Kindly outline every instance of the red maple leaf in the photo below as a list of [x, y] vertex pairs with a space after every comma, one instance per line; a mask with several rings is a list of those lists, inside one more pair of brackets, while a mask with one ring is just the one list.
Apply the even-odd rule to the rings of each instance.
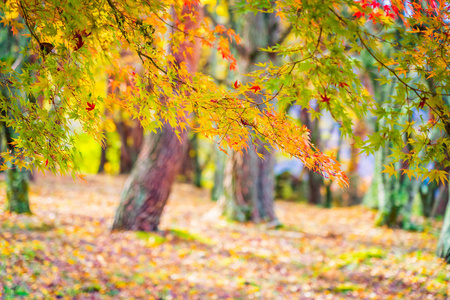
[[45, 167], [47, 167], [48, 163], [48, 158], [45, 163]]
[[353, 16], [357, 17], [355, 18], [360, 18], [365, 16], [365, 13], [359, 11], [355, 13], [354, 14]]
[[346, 83], [341, 82], [337, 85], [341, 88], [343, 88], [345, 86], [349, 87], [347, 86], [350, 86]]
[[378, 3], [378, 2], [374, 0], [374, 2], [373, 0], [370, 4], [374, 10], [376, 7], [380, 7], [380, 3]]
[[419, 104], [418, 106], [420, 109], [424, 109], [423, 108], [426, 103], [426, 100], [429, 98], [423, 98]]
[[84, 42], [81, 34], [79, 33], [81, 32], [77, 32], [74, 36], [74, 40], [76, 40], [76, 44], [74, 48], [74, 51], [76, 51], [80, 49], [84, 44]]
[[399, 9], [394, 5], [393, 4], [392, 9], [394, 12], [394, 13], [398, 15], [399, 13]]
[[329, 102], [331, 98], [328, 97], [326, 93], [323, 94], [325, 95], [320, 95], [321, 101], [325, 103], [329, 103]]
[[91, 111], [95, 108], [95, 104], [93, 103], [91, 103], [87, 102], [87, 106], [86, 109], [87, 111]]
[[261, 87], [257, 85], [252, 86], [250, 89], [253, 90], [254, 93], [258, 93], [256, 92], [261, 91]]
[[247, 126], [248, 126], [251, 124], [245, 120], [241, 118], [241, 120], [240, 120], [242, 125]]
[[237, 81], [239, 80], [236, 80], [233, 85], [235, 89], [239, 88], [240, 86], [239, 82]]

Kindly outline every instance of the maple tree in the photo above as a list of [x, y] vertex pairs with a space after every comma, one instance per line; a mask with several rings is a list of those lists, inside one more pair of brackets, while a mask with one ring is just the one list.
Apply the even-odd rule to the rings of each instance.
[[[298, 127], [284, 115], [276, 112], [271, 105], [263, 109], [250, 98], [251, 94], [261, 93], [262, 86], [255, 84], [241, 85], [238, 89], [230, 90], [218, 86], [210, 79], [198, 73], [191, 79], [185, 64], [175, 65], [173, 55], [166, 55], [165, 48], [169, 44], [176, 50], [183, 41], [192, 41], [198, 37], [204, 46], [211, 47], [217, 39], [218, 49], [224, 59], [229, 61], [231, 70], [236, 69], [236, 59], [230, 54], [229, 42], [241, 42], [233, 30], [218, 26], [211, 29], [207, 21], [202, 21], [198, 29], [185, 31], [182, 23], [175, 22], [170, 13], [170, 6], [179, 14], [183, 5], [190, 5], [191, 1], [107, 1], [101, 2], [87, 1], [48, 1], [36, 3], [21, 1], [7, 1], [1, 4], [2, 23], [11, 27], [16, 35], [26, 26], [29, 30], [32, 40], [29, 46], [21, 51], [36, 54], [39, 58], [36, 63], [25, 66], [23, 75], [17, 76], [6, 62], [1, 65], [3, 77], [2, 83], [16, 87], [26, 94], [40, 101], [36, 103], [20, 97], [11, 102], [3, 101], [3, 109], [15, 117], [4, 120], [20, 135], [14, 142], [21, 151], [20, 155], [2, 154], [5, 160], [15, 162], [41, 170], [47, 169], [63, 173], [77, 169], [74, 160], [78, 154], [73, 145], [75, 137], [71, 123], [76, 122], [99, 142], [102, 138], [103, 110], [118, 104], [133, 117], [138, 118], [146, 129], [153, 131], [167, 123], [177, 128], [178, 133], [182, 132], [188, 123], [186, 116], [194, 112], [199, 120], [196, 130], [211, 138], [216, 135], [221, 136], [221, 144], [239, 152], [248, 146], [247, 136], [262, 137], [274, 146], [302, 159], [307, 166], [330, 176], [342, 186], [346, 186], [346, 178], [335, 161], [317, 150], [309, 141], [307, 128]], [[119, 55], [119, 49], [128, 48], [136, 52], [143, 64], [144, 74], [136, 74], [131, 67], [121, 71], [127, 74], [131, 83], [118, 97], [111, 94], [104, 98], [96, 94], [94, 89], [95, 73], [103, 64], [114, 64]], [[161, 104], [160, 95], [171, 100]], [[186, 48], [186, 54], [192, 53], [192, 48]], [[167, 28], [175, 28], [170, 33]]]
[[[172, 185], [180, 169], [182, 159], [187, 151], [187, 132], [176, 133], [175, 129], [170, 124], [165, 124], [163, 128], [152, 134], [146, 136], [143, 145], [131, 174], [126, 183], [123, 190], [120, 204], [116, 212], [113, 226], [113, 230], [126, 230], [157, 231], [162, 213], [169, 197]], [[196, 72], [200, 56], [199, 46], [185, 40], [178, 50], [172, 48], [170, 52], [175, 58], [174, 64], [178, 65], [185, 64], [191, 75]], [[202, 15], [202, 11], [198, 4], [184, 5], [180, 19], [174, 16], [175, 21], [183, 25], [186, 31], [193, 30], [198, 27]], [[166, 98], [161, 98], [162, 103], [171, 100]], [[195, 49], [190, 53], [186, 53], [188, 49]]]
[[[218, 86], [208, 77], [198, 73], [191, 77], [186, 64], [175, 64], [174, 56], [165, 52], [168, 43], [175, 51], [184, 42], [199, 38], [205, 47], [211, 47], [217, 41], [217, 48], [232, 70], [236, 69], [236, 61], [230, 52], [229, 42], [239, 43], [240, 39], [233, 30], [218, 26], [212, 28], [205, 20], [197, 29], [187, 30], [173, 19], [169, 7], [179, 15], [184, 5], [191, 5], [193, 1], [144, 1], [118, 0], [46, 1], [34, 2], [13, 0], [0, 3], [1, 21], [17, 35], [26, 25], [33, 41], [22, 52], [38, 55], [39, 60], [25, 66], [22, 74], [16, 73], [8, 62], [1, 62], [2, 86], [15, 88], [29, 97], [17, 97], [11, 101], [1, 100], [2, 110], [8, 114], [4, 121], [20, 135], [13, 141], [20, 154], [2, 153], [4, 160], [25, 166], [31, 165], [40, 170], [48, 168], [55, 172], [76, 170], [72, 123], [79, 122], [84, 130], [100, 141], [102, 137], [100, 126], [103, 116], [99, 109], [119, 105], [142, 123], [145, 128], [154, 130], [167, 123], [176, 128], [179, 135], [189, 122], [186, 116], [193, 113], [199, 118], [195, 130], [208, 137], [221, 136], [220, 144], [238, 152], [248, 147], [258, 138], [300, 159], [306, 166], [343, 186], [347, 186], [347, 178], [334, 158], [321, 152], [311, 143], [308, 128], [298, 126], [277, 108], [295, 103], [307, 109], [312, 119], [320, 117], [322, 109], [328, 111], [340, 125], [342, 136], [352, 136], [363, 153], [373, 154], [387, 140], [392, 144], [392, 162], [405, 161], [409, 167], [400, 170], [407, 176], [443, 182], [449, 181], [445, 168], [450, 166], [448, 154], [450, 127], [448, 65], [445, 54], [449, 49], [448, 4], [444, 0], [414, 1], [393, 0], [381, 2], [373, 0], [299, 1], [290, 0], [268, 1], [235, 1], [234, 6], [242, 12], [274, 13], [283, 20], [291, 24], [295, 42], [269, 47], [265, 50], [284, 57], [282, 66], [259, 64], [260, 68], [250, 74], [252, 80], [228, 90]], [[114, 64], [120, 49], [125, 47], [134, 50], [142, 61], [145, 72], [140, 76], [130, 68], [126, 69], [131, 84], [117, 97], [110, 95], [106, 99], [96, 95], [93, 86], [95, 71], [103, 64]], [[387, 101], [380, 103], [370, 95], [362, 83], [357, 71], [362, 66], [359, 56], [363, 51], [371, 56], [379, 70], [380, 84], [390, 83], [395, 88]], [[369, 113], [383, 121], [378, 131], [364, 139], [353, 135], [353, 119], [365, 117]], [[441, 255], [449, 259], [450, 213], [447, 214], [440, 245]], [[383, 170], [391, 176], [397, 172], [392, 163]], [[255, 102], [251, 95], [260, 95], [263, 102]], [[373, 32], [364, 25], [371, 21]], [[398, 122], [399, 117], [406, 117], [408, 121]], [[278, 101], [276, 105], [269, 102], [276, 97]], [[192, 48], [186, 48], [186, 54], [192, 53]], [[161, 95], [170, 100], [161, 102]], [[317, 103], [319, 110], [313, 108], [312, 103]]]

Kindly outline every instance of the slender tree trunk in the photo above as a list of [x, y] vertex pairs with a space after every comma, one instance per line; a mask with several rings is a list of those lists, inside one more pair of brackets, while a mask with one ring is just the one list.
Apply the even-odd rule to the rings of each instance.
[[185, 156], [182, 160], [182, 163], [179, 174], [182, 177], [184, 182], [192, 184], [197, 187], [201, 187], [202, 172], [202, 168], [199, 157], [198, 153], [199, 149], [198, 140], [198, 133], [192, 133], [188, 140], [188, 149], [185, 154]]
[[277, 219], [274, 208], [275, 190], [275, 177], [274, 173], [275, 159], [274, 155], [271, 153], [274, 149], [266, 149], [263, 143], [259, 141], [258, 150], [264, 156], [264, 160], [261, 161], [258, 157], [256, 159], [260, 160], [259, 163], [258, 184], [259, 204], [260, 202], [259, 217], [265, 219], [272, 221], [278, 220]]
[[247, 153], [241, 154], [235, 152], [231, 152], [225, 168], [224, 189], [225, 193], [223, 197], [220, 198], [219, 204], [223, 209], [223, 213], [227, 218], [241, 222], [243, 222], [251, 220], [256, 222], [260, 221], [257, 190], [257, 175], [258, 170], [254, 167], [256, 164], [256, 153], [249, 149]]
[[446, 208], [448, 206], [449, 198], [449, 189], [448, 184], [440, 186], [438, 198], [436, 202], [432, 212], [431, 217], [442, 216], [446, 215], [445, 214]]
[[[29, 188], [29, 180], [30, 174], [28, 170], [20, 168], [13, 164], [8, 164], [8, 168], [6, 171], [6, 192], [7, 196], [6, 201], [6, 210], [10, 212], [19, 213], [31, 213], [28, 194]], [[2, 40], [0, 38], [0, 59], [2, 60], [11, 59], [18, 55], [18, 49], [29, 41], [20, 34], [15, 37], [10, 29], [2, 26], [0, 29], [0, 36], [6, 37]], [[3, 130], [6, 142], [6, 149], [12, 153], [17, 152], [13, 143], [13, 139], [16, 134], [11, 127], [7, 127], [5, 122], [3, 125]], [[0, 92], [5, 98], [4, 101], [10, 101], [9, 97], [10, 93], [15, 93], [19, 92], [11, 87], [11, 91], [3, 87]], [[21, 68], [22, 64], [20, 60], [17, 69]], [[8, 111], [3, 114], [7, 115]], [[2, 34], [6, 31], [5, 35]]]
[[100, 174], [104, 173], [105, 171], [105, 164], [107, 163], [107, 159], [106, 154], [108, 147], [107, 141], [105, 139], [105, 143], [102, 145], [101, 146], [101, 151], [100, 162], [99, 167], [97, 173]]
[[383, 201], [385, 194], [383, 183], [382, 164], [382, 155], [381, 150], [374, 153], [374, 172], [371, 184], [367, 192], [364, 197], [363, 204], [368, 207], [374, 209], [380, 207], [379, 203]]
[[[280, 224], [276, 216], [274, 208], [274, 176], [273, 172], [274, 162], [273, 154], [266, 150], [261, 142], [257, 140], [259, 151], [264, 155], [265, 159], [261, 160], [257, 155], [252, 144], [244, 155], [230, 153], [226, 166], [224, 185], [224, 197], [220, 199], [219, 205], [223, 210], [223, 214], [232, 220], [259, 222], [263, 219], [269, 221], [269, 226], [276, 226]], [[271, 61], [276, 63], [276, 57], [260, 51], [260, 49], [275, 45], [275, 42], [279, 35], [279, 19], [273, 14], [259, 13], [255, 15], [249, 14], [236, 23], [232, 16], [235, 31], [239, 33], [243, 40], [243, 48], [238, 55], [239, 68], [243, 74], [255, 70], [254, 63], [258, 61]], [[255, 101], [262, 101], [258, 97]], [[243, 77], [240, 82], [245, 82]]]
[[[31, 214], [31, 210], [29, 204], [29, 199], [28, 195], [29, 187], [29, 172], [25, 169], [21, 169], [11, 163], [6, 171], [6, 190], [7, 194], [6, 209], [7, 211], [20, 214], [25, 213]], [[8, 150], [14, 153], [14, 146], [12, 146], [13, 139], [13, 133], [11, 128], [4, 126], [4, 130], [7, 142]]]
[[[359, 149], [355, 147], [354, 142], [355, 144], [355, 139], [352, 139], [351, 145], [350, 156], [350, 162], [349, 167], [347, 172], [349, 179], [349, 187], [347, 191], [347, 196], [348, 196], [347, 200], [345, 204], [348, 206], [358, 205], [362, 203], [362, 198], [359, 194], [360, 188], [359, 189], [360, 176], [358, 172], [359, 162]], [[354, 135], [363, 138], [366, 132], [365, 125], [362, 121], [358, 121], [355, 127]]]
[[133, 121], [131, 127], [122, 119], [115, 122], [116, 127], [119, 134], [121, 143], [120, 156], [120, 174], [126, 174], [130, 173], [139, 153], [142, 142], [143, 130], [138, 121]]
[[[121, 197], [121, 201], [116, 213], [112, 230], [126, 230], [157, 231], [162, 213], [170, 193], [171, 187], [180, 168], [181, 163], [181, 159], [184, 155], [187, 148], [187, 133], [183, 131], [180, 135], [181, 142], [169, 124], [165, 124], [165, 126], [156, 133], [146, 136], [137, 160], [130, 176], [125, 184]], [[183, 47], [191, 47], [192, 45], [185, 43], [177, 54], [173, 54], [177, 63], [186, 62], [191, 73], [196, 72], [198, 64], [200, 50], [199, 45], [194, 45], [194, 50], [192, 55], [185, 53]], [[183, 9], [183, 16], [192, 13], [201, 13], [198, 5], [191, 5], [189, 8], [186, 4]], [[189, 30], [198, 25], [194, 22], [188, 19], [185, 23], [185, 30]]]
[[446, 260], [447, 263], [450, 263], [450, 205], [447, 205], [443, 226], [441, 230], [437, 251], [437, 255], [442, 258]]
[[227, 155], [219, 149], [219, 147], [215, 145], [214, 150], [215, 171], [214, 172], [214, 185], [211, 192], [211, 199], [214, 201], [218, 201], [220, 197], [224, 194], [224, 182], [225, 166], [227, 159]]
[[152, 231], [157, 230], [162, 212], [170, 193], [171, 188], [179, 169], [181, 161], [179, 158], [183, 155], [186, 149], [186, 133], [182, 133], [182, 144], [171, 127], [167, 125], [157, 133], [146, 136], [145, 140], [135, 166], [122, 191], [121, 202], [115, 216], [113, 227], [114, 230], [129, 230]]
[[428, 218], [432, 215], [433, 209], [435, 206], [436, 197], [435, 196], [435, 192], [438, 187], [438, 186], [435, 182], [431, 182], [431, 183], [421, 185], [419, 189], [423, 215]]
[[[322, 196], [321, 189], [324, 183], [323, 179], [321, 175], [311, 170], [308, 170], [308, 184], [309, 188], [308, 197], [308, 203], [316, 205], [322, 204], [323, 202]], [[301, 121], [307, 128], [311, 130], [311, 142], [320, 148], [321, 141], [320, 136], [320, 132], [318, 119], [311, 121], [306, 109], [302, 109], [300, 115]]]

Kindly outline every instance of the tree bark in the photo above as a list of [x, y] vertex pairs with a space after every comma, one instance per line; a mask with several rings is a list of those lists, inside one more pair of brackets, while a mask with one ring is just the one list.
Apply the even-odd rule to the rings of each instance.
[[[6, 192], [7, 196], [6, 203], [6, 211], [22, 214], [23, 213], [32, 213], [29, 204], [29, 180], [30, 174], [27, 169], [19, 168], [13, 164], [8, 164], [8, 168], [6, 171]], [[17, 50], [24, 44], [28, 42], [21, 34], [14, 36], [11, 30], [5, 27], [0, 27], [0, 55], [0, 60], [9, 60], [18, 54]], [[6, 149], [12, 153], [17, 152], [13, 143], [13, 139], [16, 134], [11, 127], [6, 126], [6, 123], [2, 123], [4, 130], [3, 130], [6, 142]], [[17, 93], [20, 91], [9, 90], [3, 87], [0, 91], [8, 102], [10, 101], [9, 97], [10, 93]], [[17, 68], [20, 69], [22, 65], [20, 62]], [[8, 111], [3, 113], [7, 115]], [[2, 36], [5, 39], [1, 39]]]
[[133, 126], [128, 126], [123, 119], [118, 120], [120, 121], [115, 121], [115, 124], [120, 137], [121, 144], [120, 155], [120, 174], [128, 174], [130, 173], [139, 153], [142, 142], [143, 130], [138, 121], [132, 121]]
[[224, 194], [224, 182], [225, 166], [227, 159], [227, 155], [223, 152], [221, 151], [217, 145], [215, 145], [214, 150], [214, 159], [215, 163], [214, 178], [214, 185], [211, 192], [211, 199], [214, 201], [218, 201], [220, 197]]
[[449, 198], [449, 189], [448, 184], [444, 185], [441, 185], [439, 189], [439, 195], [432, 212], [431, 217], [443, 216], [445, 215], [446, 207], [448, 206]]
[[103, 174], [105, 171], [105, 164], [108, 162], [106, 154], [108, 148], [107, 139], [106, 141], [105, 139], [104, 144], [101, 145], [101, 153], [99, 167], [97, 173], [98, 174]]
[[[180, 168], [182, 158], [187, 148], [187, 135], [186, 131], [182, 132], [179, 140], [173, 129], [169, 124], [165, 124], [165, 126], [156, 133], [146, 136], [137, 160], [130, 176], [126, 182], [121, 197], [121, 201], [116, 213], [112, 230], [124, 230], [157, 231], [162, 213], [170, 193], [171, 187]], [[185, 47], [192, 47], [192, 44], [184, 43], [180, 48], [177, 54], [173, 53], [177, 64], [186, 62], [191, 73], [195, 73], [198, 65], [200, 50], [199, 43], [193, 46], [194, 50], [192, 55], [185, 53]], [[182, 14], [187, 15], [190, 13], [201, 13], [198, 5], [193, 5], [189, 6], [185, 5]], [[190, 20], [185, 20], [185, 30], [189, 30], [198, 24]]]
[[[29, 172], [25, 169], [21, 169], [13, 164], [9, 164], [9, 167], [6, 171], [6, 191], [7, 193], [6, 210], [10, 212], [19, 214], [26, 213], [31, 214], [31, 210], [29, 204]], [[5, 125], [4, 130], [7, 143], [7, 149], [13, 153], [15, 152], [14, 146], [12, 146], [13, 138], [13, 134], [12, 129]]]
[[[321, 189], [324, 183], [324, 181], [321, 175], [311, 170], [308, 170], [308, 185], [309, 189], [308, 198], [308, 203], [315, 205], [319, 205], [323, 203]], [[301, 121], [307, 128], [311, 130], [311, 142], [315, 145], [320, 148], [321, 141], [320, 136], [319, 121], [318, 119], [311, 121], [306, 109], [302, 109], [300, 115]]]
[[179, 158], [183, 155], [186, 149], [186, 133], [182, 133], [182, 144], [171, 127], [167, 125], [157, 133], [146, 136], [142, 149], [139, 155], [134, 168], [124, 187], [121, 198], [121, 202], [116, 212], [113, 226], [113, 230], [125, 230], [156, 231], [160, 222], [160, 218], [167, 201], [171, 188], [179, 169], [181, 161]]
[[442, 258], [448, 263], [450, 263], [450, 205], [447, 205], [443, 226], [441, 230], [441, 232], [437, 249], [437, 255]]
[[[280, 224], [274, 211], [274, 177], [273, 173], [274, 161], [273, 154], [266, 149], [261, 141], [257, 141], [257, 146], [251, 145], [243, 155], [236, 153], [230, 153], [226, 166], [224, 182], [224, 197], [219, 199], [218, 207], [223, 209], [222, 213], [229, 218], [241, 222], [248, 221], [259, 222], [263, 220], [269, 221], [270, 226], [276, 226]], [[249, 14], [239, 23], [235, 22], [235, 16], [230, 16], [235, 26], [234, 30], [242, 36], [243, 45], [238, 57], [239, 67], [243, 74], [255, 70], [254, 63], [258, 61], [271, 61], [276, 64], [276, 55], [263, 52], [259, 49], [275, 45], [279, 35], [279, 18], [273, 13], [259, 13], [255, 15]], [[265, 156], [262, 160], [256, 154], [255, 147]], [[257, 96], [254, 101], [262, 101]], [[241, 82], [245, 82], [245, 78], [241, 78]]]

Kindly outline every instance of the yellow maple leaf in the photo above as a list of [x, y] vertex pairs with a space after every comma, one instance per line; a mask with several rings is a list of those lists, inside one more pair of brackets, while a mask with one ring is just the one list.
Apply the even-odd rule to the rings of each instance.
[[415, 177], [414, 172], [413, 170], [406, 169], [402, 169], [403, 173], [401, 174], [406, 174], [408, 177], [410, 181], [411, 179], [411, 177]]
[[397, 173], [393, 165], [391, 163], [388, 167], [388, 165], [383, 165], [385, 168], [386, 169], [382, 171], [382, 173], [386, 173], [389, 174], [389, 177], [392, 177], [390, 176], [395, 175], [396, 178], [398, 174]]

